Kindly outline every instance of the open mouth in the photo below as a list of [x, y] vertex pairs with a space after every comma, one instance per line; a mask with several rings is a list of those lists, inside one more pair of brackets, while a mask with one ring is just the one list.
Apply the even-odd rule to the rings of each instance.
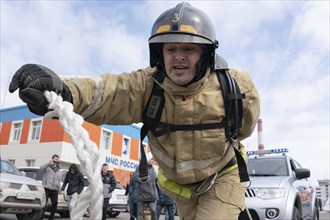
[[174, 66], [174, 69], [177, 70], [184, 70], [189, 68], [186, 66]]

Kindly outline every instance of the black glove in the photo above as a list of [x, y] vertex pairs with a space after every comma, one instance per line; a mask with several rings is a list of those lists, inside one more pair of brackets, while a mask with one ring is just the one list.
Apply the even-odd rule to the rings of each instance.
[[44, 90], [53, 91], [58, 94], [61, 95], [64, 101], [68, 101], [72, 103], [72, 98], [71, 93], [69, 89], [61, 80], [56, 73], [49, 69], [43, 66], [36, 64], [25, 64], [19, 69], [15, 73], [9, 86], [9, 92], [13, 93], [15, 91], [19, 88], [19, 96], [21, 100], [27, 104], [30, 111], [38, 115], [43, 115], [48, 112], [48, 104], [49, 104], [44, 95]]

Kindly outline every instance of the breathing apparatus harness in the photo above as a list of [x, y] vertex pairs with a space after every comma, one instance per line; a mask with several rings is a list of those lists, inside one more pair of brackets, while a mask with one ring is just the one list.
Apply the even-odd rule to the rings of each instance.
[[[215, 71], [219, 80], [223, 96], [226, 118], [221, 122], [217, 123], [181, 125], [171, 124], [160, 122], [160, 119], [165, 102], [164, 91], [157, 83], [154, 83], [153, 89], [143, 113], [143, 125], [140, 132], [140, 138], [141, 142], [140, 147], [140, 152], [141, 158], [139, 166], [139, 177], [141, 182], [147, 181], [148, 177], [147, 163], [145, 151], [142, 142], [147, 135], [150, 130], [156, 138], [157, 137], [170, 133], [168, 132], [199, 130], [204, 130], [224, 128], [226, 139], [234, 149], [239, 172], [240, 181], [243, 182], [249, 181], [249, 178], [247, 170], [247, 166], [241, 153], [233, 145], [237, 140], [239, 130], [242, 126], [243, 110], [243, 105], [242, 101], [245, 97], [245, 95], [241, 93], [238, 85], [236, 81], [229, 73], [229, 68], [217, 68]], [[201, 193], [196, 191], [196, 194], [203, 194], [213, 185], [218, 173], [214, 174], [208, 188]], [[206, 182], [207, 178], [202, 184], [202, 185]]]

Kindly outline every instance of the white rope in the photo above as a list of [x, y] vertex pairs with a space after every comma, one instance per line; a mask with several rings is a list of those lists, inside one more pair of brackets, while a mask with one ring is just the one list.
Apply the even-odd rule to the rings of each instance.
[[100, 172], [101, 172], [101, 166], [98, 148], [94, 142], [90, 140], [88, 132], [82, 127], [84, 120], [81, 116], [73, 112], [73, 106], [70, 102], [63, 101], [62, 97], [53, 92], [46, 91], [45, 96], [49, 103], [49, 108], [51, 111], [44, 115], [46, 119], [51, 119], [55, 117], [59, 118], [60, 123], [65, 131], [69, 136], [76, 151], [76, 155], [80, 162], [80, 167], [83, 174], [87, 176], [89, 184], [85, 192], [80, 194], [77, 206], [70, 214], [70, 219], [75, 220], [81, 220], [87, 208], [88, 204], [90, 205], [90, 219], [96, 220], [102, 218], [103, 194], [103, 185]]

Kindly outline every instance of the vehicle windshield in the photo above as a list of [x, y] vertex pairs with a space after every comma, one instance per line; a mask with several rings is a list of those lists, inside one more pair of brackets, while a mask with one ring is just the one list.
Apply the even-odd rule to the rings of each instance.
[[38, 169], [39, 170], [27, 169], [23, 169], [23, 170], [26, 174], [26, 176], [36, 180], [41, 181], [42, 179], [42, 172]]
[[285, 158], [268, 158], [264, 157], [266, 158], [259, 158], [249, 159], [248, 162], [248, 171], [250, 176], [288, 176], [288, 170]]
[[23, 175], [18, 171], [16, 167], [9, 162], [4, 160], [1, 160], [0, 169], [0, 173], [7, 173], [17, 175], [21, 175], [19, 176]]

